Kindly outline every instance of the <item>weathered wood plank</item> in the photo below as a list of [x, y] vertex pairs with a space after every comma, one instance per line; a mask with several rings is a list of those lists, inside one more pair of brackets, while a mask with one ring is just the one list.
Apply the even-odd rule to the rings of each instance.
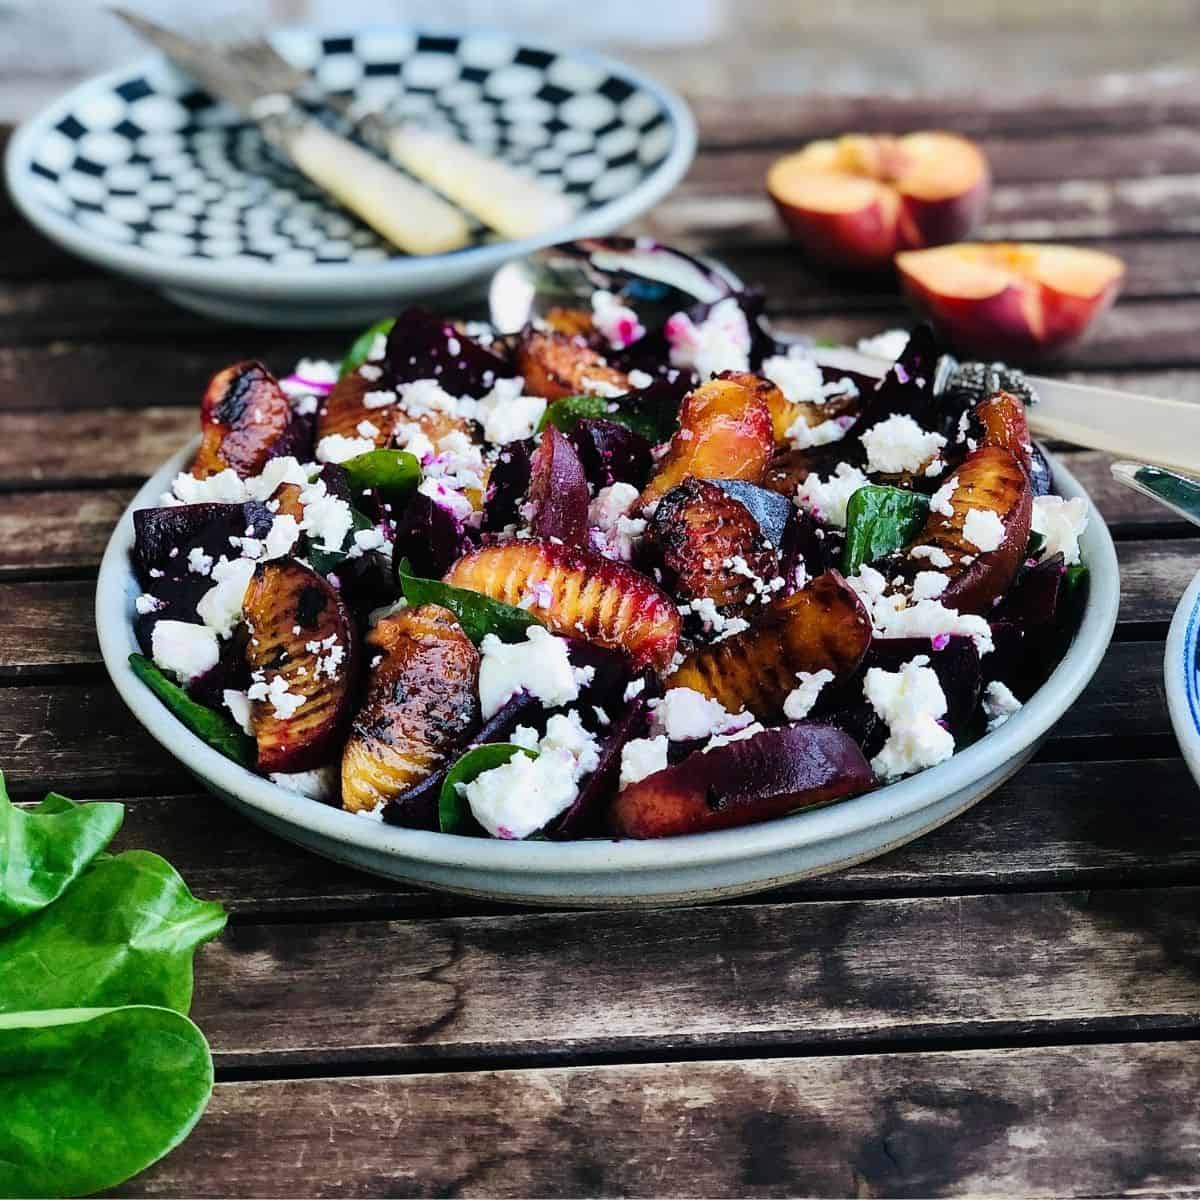
[[[1154, 759], [1135, 762], [1031, 764], [992, 796], [955, 821], [880, 859], [768, 893], [762, 898], [774, 901], [930, 894], [949, 892], [1076, 888], [1132, 884], [1200, 882], [1200, 827], [1195, 820], [1195, 786], [1181, 759]], [[132, 798], [114, 849], [143, 848], [159, 852], [176, 866], [198, 896], [221, 900], [233, 912], [261, 917], [277, 913], [334, 912], [388, 914], [475, 911], [489, 906], [371, 877], [310, 855], [264, 832], [207, 794]]]
[[[98, 666], [101, 660], [94, 630], [94, 584], [89, 580], [52, 580], [0, 584], [0, 610], [6, 618], [0, 629], [0, 679], [18, 679], [51, 672], [58, 668]], [[1117, 544], [1122, 576], [1121, 624], [1126, 637], [1137, 633], [1137, 626], [1157, 626], [1169, 619], [1180, 596], [1200, 566], [1200, 539], [1183, 538], [1163, 541], [1125, 541]]]
[[1186, 1042], [596, 1067], [220, 1084], [199, 1127], [179, 1150], [120, 1190], [127, 1196], [731, 1196], [859, 1195], [868, 1196], [1014, 1195], [1035, 1197], [1133, 1194], [1196, 1195], [1200, 1044]]
[[0, 508], [0, 575], [47, 573], [95, 567], [118, 519], [134, 492], [133, 488], [105, 488], [95, 490], [30, 492], [6, 498]]
[[1200, 1031], [1200, 977], [1194, 934], [1200, 887], [722, 906], [709, 908], [475, 916], [440, 920], [271, 925], [235, 924], [199, 954], [193, 1014], [223, 1066], [541, 1054], [646, 1053], [687, 1046], [746, 1048], [1012, 1034], [1066, 1037], [1082, 1031]]

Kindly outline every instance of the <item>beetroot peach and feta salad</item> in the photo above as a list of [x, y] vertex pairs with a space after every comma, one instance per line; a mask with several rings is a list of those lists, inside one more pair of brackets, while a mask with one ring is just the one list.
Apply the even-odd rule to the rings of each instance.
[[307, 361], [278, 381], [258, 362], [237, 363], [215, 375], [201, 404], [202, 447], [157, 507], [135, 512], [137, 671], [193, 731], [230, 756], [300, 795], [403, 826], [498, 838], [654, 837], [734, 827], [845, 798], [936, 764], [1007, 719], [1043, 681], [1070, 640], [1085, 578], [1078, 539], [1088, 519], [1084, 501], [1051, 495], [1047, 464], [1030, 441], [1022, 402], [1004, 391], [982, 397], [938, 389], [940, 349], [927, 326], [859, 346], [900, 354], [882, 379], [823, 369], [805, 348], [777, 344], [757, 318], [756, 298], [738, 293], [655, 321], [629, 296], [598, 292], [590, 310], [553, 309], [513, 336], [411, 310], [366, 332], [341, 365]]

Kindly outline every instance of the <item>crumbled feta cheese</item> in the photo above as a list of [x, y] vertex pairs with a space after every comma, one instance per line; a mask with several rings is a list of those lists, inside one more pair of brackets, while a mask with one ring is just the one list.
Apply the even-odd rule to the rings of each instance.
[[340, 369], [338, 364], [328, 360], [302, 358], [294, 367], [292, 374], [305, 380], [323, 387], [331, 387], [337, 383], [339, 377]]
[[994, 511], [986, 509], [971, 509], [967, 512], [963, 527], [963, 537], [978, 548], [981, 552], [990, 552], [1000, 547], [1004, 540], [1005, 528], [999, 516]]
[[402, 407], [410, 416], [419, 417], [438, 413], [453, 416], [472, 415], [474, 402], [467, 397], [466, 404], [467, 412], [460, 412], [460, 400], [444, 390], [438, 380], [431, 378], [423, 378], [400, 384], [397, 389]]
[[797, 673], [798, 686], [789, 693], [784, 702], [783, 710], [786, 717], [792, 721], [800, 721], [806, 718], [816, 703], [822, 689], [834, 679], [834, 675], [829, 669], [823, 669], [813, 673], [802, 671]]
[[167, 503], [195, 504], [209, 502], [242, 502], [246, 497], [246, 487], [242, 480], [231, 467], [202, 479], [185, 472], [177, 475], [172, 484], [171, 492], [162, 498]]
[[248, 689], [246, 694], [251, 701], [271, 704], [275, 716], [282, 720], [289, 720], [305, 702], [304, 694], [290, 693], [286, 679], [282, 674], [275, 674], [268, 683], [261, 679], [255, 680]]
[[745, 728], [753, 719], [750, 713], [732, 714], [719, 702], [689, 688], [669, 688], [660, 699], [649, 701], [652, 735], [664, 734], [672, 741], [686, 741], [704, 739], [718, 733], [727, 733]]
[[936, 599], [945, 591], [950, 582], [949, 576], [943, 573], [935, 571], [918, 571], [914, 579], [912, 589], [912, 598], [915, 603], [925, 599]]
[[419, 461], [423, 462], [434, 457], [435, 451], [434, 446], [420, 426], [414, 423], [400, 423], [393, 430], [393, 441], [396, 446], [407, 451], [415, 456]]
[[524, 642], [504, 643], [493, 634], [486, 635], [480, 646], [479, 694], [483, 719], [491, 717], [512, 697], [522, 691], [528, 692], [549, 708], [564, 705], [578, 698], [580, 685], [579, 677], [569, 660], [567, 640], [552, 635], [543, 625], [529, 626]]
[[368, 420], [364, 419], [357, 424], [356, 428], [356, 432], [361, 438], [373, 441], [377, 438], [380, 432], [380, 428]]
[[646, 331], [633, 310], [625, 306], [610, 291], [598, 290], [591, 296], [592, 318], [594, 327], [614, 349], [624, 349], [644, 337]]
[[824, 389], [824, 380], [820, 366], [804, 347], [796, 346], [790, 348], [787, 354], [770, 356], [764, 359], [760, 373], [777, 386], [788, 401], [794, 403], [824, 403], [827, 398]]
[[267, 501], [282, 483], [293, 484], [302, 488], [307, 485], [311, 476], [315, 474], [318, 468], [311, 464], [307, 466], [300, 464], [297, 459], [289, 455], [269, 460], [259, 475], [245, 481], [246, 498]]
[[786, 431], [785, 437], [792, 449], [801, 450], [833, 443], [842, 439], [853, 422], [853, 418], [842, 417], [830, 419], [815, 425], [809, 425], [805, 417], [799, 416]]
[[983, 710], [988, 719], [987, 728], [989, 732], [994, 730], [1003, 724], [1015, 713], [1021, 709], [1022, 703], [1002, 681], [990, 681], [986, 688], [983, 697]]
[[300, 535], [300, 525], [290, 513], [273, 517], [271, 527], [263, 542], [262, 557], [268, 560], [284, 556], [290, 553]]
[[765, 727], [760, 723], [755, 721], [734, 732], [726, 734], [714, 734], [702, 749], [701, 753], [707, 753], [720, 747], [736, 741], [745, 740], [765, 731]]
[[475, 512], [471, 501], [447, 482], [435, 477], [425, 477], [418, 486], [418, 492], [424, 495], [449, 512], [459, 521], [465, 521]]
[[205, 552], [201, 546], [195, 546], [190, 549], [187, 558], [188, 571], [194, 573], [206, 576], [210, 575], [214, 562], [213, 557]]
[[891, 361], [898, 359], [904, 351], [910, 338], [909, 333], [902, 329], [893, 329], [872, 337], [857, 340], [857, 348], [860, 353], [876, 358]]
[[379, 332], [374, 335], [366, 356], [367, 360], [371, 362], [376, 362], [385, 358], [387, 350], [387, 336], [384, 332]]
[[589, 540], [592, 548], [605, 555], [623, 561], [630, 560], [645, 531], [646, 520], [628, 516], [636, 506], [640, 492], [630, 484], [620, 482], [602, 488], [591, 502], [588, 510]]
[[370, 363], [363, 363], [358, 369], [359, 376], [369, 382], [376, 382], [383, 376], [383, 369], [377, 365]]
[[324, 481], [318, 479], [304, 489], [299, 496], [303, 511], [300, 528], [317, 547], [329, 553], [340, 550], [353, 526], [353, 518], [349, 504], [339, 497], [329, 494]]
[[627, 376], [630, 385], [634, 390], [641, 390], [650, 387], [654, 381], [653, 376], [646, 372], [635, 368], [629, 371]]
[[714, 640], [721, 641], [749, 628], [749, 622], [741, 617], [728, 617], [721, 613], [712, 598], [703, 597], [679, 606], [679, 612], [685, 616], [693, 613], [699, 618], [705, 632], [720, 635]]
[[[595, 740], [582, 725], [578, 713], [573, 711], [566, 714], [556, 714], [547, 721], [546, 733], [536, 744], [537, 758], [518, 753], [507, 763], [482, 773], [469, 783], [458, 785], [460, 794], [465, 796], [475, 818], [491, 836], [506, 839], [522, 839], [536, 832], [569, 807], [577, 797], [579, 781], [599, 765], [599, 749]], [[518, 728], [523, 741], [516, 743], [530, 749], [528, 731]]]
[[237, 558], [230, 560], [223, 558], [212, 568], [211, 578], [217, 582], [202, 596], [197, 604], [197, 614], [207, 627], [221, 638], [229, 637], [242, 617], [244, 595], [255, 570], [255, 562], [246, 558]]
[[354, 547], [360, 554], [384, 549], [388, 547], [389, 543], [385, 535], [379, 529], [371, 528], [356, 531], [353, 536]]
[[931, 511], [947, 517], [954, 517], [954, 510], [952, 501], [959, 484], [959, 476], [954, 476], [933, 494], [930, 503]]
[[843, 462], [838, 464], [833, 474], [824, 480], [814, 472], [798, 486], [795, 499], [797, 506], [809, 511], [818, 519], [833, 527], [844, 528], [846, 524], [846, 507], [852, 494], [870, 481], [861, 471], [847, 463]]
[[664, 323], [663, 332], [669, 344], [670, 363], [677, 367], [691, 367], [704, 380], [723, 371], [749, 371], [750, 365], [751, 335], [745, 315], [735, 298], [729, 297], [714, 304], [705, 319], [697, 326], [684, 312], [675, 313]]
[[927, 544], [920, 544], [913, 547], [909, 552], [909, 557], [915, 559], [923, 559], [929, 561], [934, 568], [948, 568], [952, 563], [950, 556], [938, 546]]
[[339, 434], [328, 434], [320, 440], [316, 448], [316, 460], [323, 463], [342, 463], [375, 449], [374, 441], [368, 437], [349, 437]]
[[619, 783], [619, 791], [623, 789], [668, 767], [668, 738], [664, 735], [654, 737], [630, 740], [622, 749]]
[[526, 439], [533, 435], [545, 411], [547, 402], [545, 398], [523, 395], [523, 379], [498, 379], [491, 390], [478, 401], [476, 418], [482, 426], [484, 439], [491, 444], [505, 444]]
[[305, 649], [315, 656], [314, 675], [318, 680], [323, 673], [331, 679], [335, 678], [338, 668], [345, 658], [346, 652], [345, 646], [339, 642], [336, 634], [331, 634], [323, 640], [316, 639], [305, 643]]
[[872, 768], [880, 779], [893, 779], [936, 764], [950, 758], [954, 751], [954, 738], [940, 722], [947, 712], [947, 702], [936, 672], [930, 668], [928, 656], [917, 656], [895, 673], [872, 667], [867, 671], [864, 681], [864, 695], [879, 716], [889, 726], [889, 736], [883, 748], [871, 761]]
[[911, 416], [896, 413], [863, 433], [860, 440], [867, 451], [867, 470], [873, 473], [898, 474], [906, 471], [914, 472], [923, 468], [946, 445], [946, 439], [937, 433], [925, 431]]
[[[334, 763], [305, 772], [291, 773], [271, 773], [269, 777], [271, 781], [281, 787], [311, 799], [323, 802], [331, 802], [337, 796], [340, 783], [340, 764]], [[381, 817], [384, 805], [380, 805], [376, 810]]]
[[[382, 408], [394, 406], [397, 402], [398, 396], [396, 391], [389, 389], [379, 389], [365, 392], [362, 401], [363, 407], [369, 410], [377, 410]], [[363, 372], [368, 368], [364, 367]]]
[[1078, 540], [1086, 528], [1088, 521], [1087, 502], [1081, 496], [1066, 501], [1061, 496], [1048, 495], [1035, 498], [1033, 503], [1032, 524], [1033, 531], [1041, 534], [1045, 541], [1039, 556], [1045, 558], [1061, 552], [1067, 566], [1078, 564], [1081, 558]]
[[890, 591], [888, 582], [880, 572], [865, 564], [857, 574], [848, 578], [847, 582], [858, 594], [871, 619], [876, 635], [882, 638], [913, 637], [928, 637], [932, 639], [945, 635], [958, 634], [972, 637], [981, 655], [990, 653], [993, 648], [989, 623], [982, 617], [971, 614], [964, 614], [944, 606], [936, 599], [918, 599], [910, 605], [902, 593]]
[[223, 704], [229, 712], [240, 729], [248, 735], [253, 736], [253, 730], [251, 722], [251, 704], [247, 695], [244, 691], [232, 689], [224, 689], [222, 695]]
[[145, 615], [158, 611], [166, 606], [166, 603], [158, 598], [148, 593], [143, 593], [136, 598], [135, 603], [135, 609], [138, 614]]
[[624, 701], [629, 702], [633, 700], [643, 692], [647, 683], [644, 678], [640, 677], [631, 681], [626, 687], [623, 694]]
[[160, 669], [174, 676], [181, 683], [185, 684], [217, 665], [220, 653], [217, 637], [212, 630], [203, 625], [173, 620], [159, 620], [154, 625], [151, 636], [153, 660]]

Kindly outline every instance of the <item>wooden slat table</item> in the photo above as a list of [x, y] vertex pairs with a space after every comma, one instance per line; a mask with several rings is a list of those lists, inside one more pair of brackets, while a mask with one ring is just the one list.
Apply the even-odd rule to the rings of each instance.
[[[1120, 627], [1099, 675], [1027, 768], [978, 808], [911, 846], [839, 874], [716, 907], [621, 913], [523, 911], [393, 886], [302, 853], [256, 829], [207, 796], [138, 728], [105, 679], [92, 626], [93, 576], [111, 526], [137, 484], [194, 429], [200, 388], [217, 366], [252, 353], [283, 369], [301, 354], [336, 353], [344, 339], [215, 326], [171, 307], [141, 287], [92, 272], [35, 236], [0, 198], [0, 762], [17, 797], [30, 800], [51, 785], [83, 798], [120, 797], [129, 805], [120, 845], [153, 848], [173, 860], [200, 895], [222, 899], [233, 914], [227, 933], [198, 956], [195, 1016], [213, 1043], [220, 1080], [211, 1108], [190, 1141], [122, 1194], [215, 1196], [556, 1195], [1198, 1194], [1200, 1167], [1200, 800], [1169, 729], [1161, 681], [1162, 642], [1173, 605], [1200, 562], [1197, 532], [1113, 486], [1104, 455], [1067, 448], [1062, 457], [1087, 485], [1117, 540], [1124, 580]], [[1006, 94], [937, 102], [802, 98], [702, 103], [703, 149], [688, 179], [641, 228], [720, 257], [770, 289], [775, 317], [788, 325], [843, 339], [903, 322], [905, 310], [887, 287], [836, 285], [808, 271], [781, 237], [759, 183], [774, 152], [811, 135], [856, 128], [956, 127], [981, 137], [998, 176], [987, 236], [1076, 239], [1121, 253], [1131, 268], [1124, 299], [1089, 340], [1054, 364], [1064, 375], [1200, 401], [1200, 83], [1192, 79], [1119, 94], [1093, 87], [1023, 101]]]

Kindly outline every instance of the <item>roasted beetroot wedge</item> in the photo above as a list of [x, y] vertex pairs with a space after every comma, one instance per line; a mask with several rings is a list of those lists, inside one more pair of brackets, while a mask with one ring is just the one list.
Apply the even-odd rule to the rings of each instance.
[[762, 721], [779, 717], [788, 694], [796, 687], [797, 672], [833, 671], [835, 682], [855, 672], [871, 644], [871, 621], [854, 591], [836, 571], [827, 571], [796, 593], [768, 604], [751, 628], [692, 653], [666, 681], [666, 687], [687, 687], [720, 701], [732, 713], [748, 709]]
[[[939, 598], [942, 604], [970, 613], [989, 614], [995, 599], [1006, 591], [1016, 574], [1029, 538], [1032, 507], [1032, 488], [1028, 474], [1013, 454], [998, 446], [985, 446], [969, 454], [944, 487], [957, 481], [948, 502], [949, 514], [940, 505], [932, 507], [924, 529], [908, 548], [909, 562], [927, 566], [927, 559], [913, 560], [910, 552], [919, 545], [935, 548], [950, 558], [950, 565], [942, 569], [951, 581]], [[997, 528], [997, 520], [1002, 533], [995, 547], [986, 537], [982, 548], [971, 536], [980, 537]]]
[[592, 553], [548, 541], [516, 540], [482, 548], [460, 559], [445, 576], [445, 581], [514, 605], [524, 605], [558, 635], [581, 638], [627, 654], [635, 668], [650, 665], [662, 670], [674, 656], [680, 629], [680, 617], [670, 598], [646, 577], [630, 567]]
[[445, 764], [448, 758], [479, 725], [478, 676], [480, 655], [449, 610], [426, 604], [416, 609], [406, 609], [380, 620], [365, 640], [369, 653], [382, 656], [370, 673], [366, 698], [353, 723], [342, 759], [342, 805], [348, 811], [372, 811], [398, 797]]
[[744, 381], [757, 379], [751, 376], [731, 378], [715, 378], [692, 391], [683, 402], [679, 415], [679, 428], [641, 496], [642, 507], [655, 502], [689, 476], [710, 479], [743, 479], [755, 483], [760, 482], [773, 451], [774, 439], [771, 413], [757, 384]]
[[203, 397], [201, 409], [202, 440], [192, 467], [192, 474], [202, 478], [231, 468], [243, 479], [260, 473], [267, 460], [277, 454], [292, 452], [287, 442], [294, 418], [290, 402], [274, 378], [260, 362], [245, 361], [226, 368], [213, 376]]
[[525, 378], [525, 394], [543, 397], [551, 401], [573, 395], [597, 393], [598, 389], [613, 394], [609, 389], [624, 393], [633, 389], [626, 374], [613, 367], [581, 337], [554, 332], [529, 329], [523, 333], [517, 348], [516, 359], [518, 373]]
[[754, 592], [754, 577], [768, 581], [777, 574], [778, 556], [748, 508], [711, 481], [690, 478], [664, 495], [650, 523], [650, 533], [670, 577], [675, 598], [685, 601], [707, 598], [722, 607], [740, 608]]
[[358, 669], [358, 639], [354, 623], [337, 592], [325, 578], [293, 559], [281, 559], [258, 565], [244, 597], [244, 612], [249, 636], [245, 657], [252, 674], [252, 726], [258, 745], [258, 769], [264, 773], [305, 771], [324, 764], [335, 755], [349, 720]]
[[708, 750], [696, 750], [680, 762], [649, 776], [619, 792], [610, 811], [613, 833], [632, 838], [652, 838], [718, 830], [764, 821], [803, 808], [859, 794], [873, 785], [873, 774], [858, 745], [848, 734], [829, 725], [806, 723], [770, 730]]

